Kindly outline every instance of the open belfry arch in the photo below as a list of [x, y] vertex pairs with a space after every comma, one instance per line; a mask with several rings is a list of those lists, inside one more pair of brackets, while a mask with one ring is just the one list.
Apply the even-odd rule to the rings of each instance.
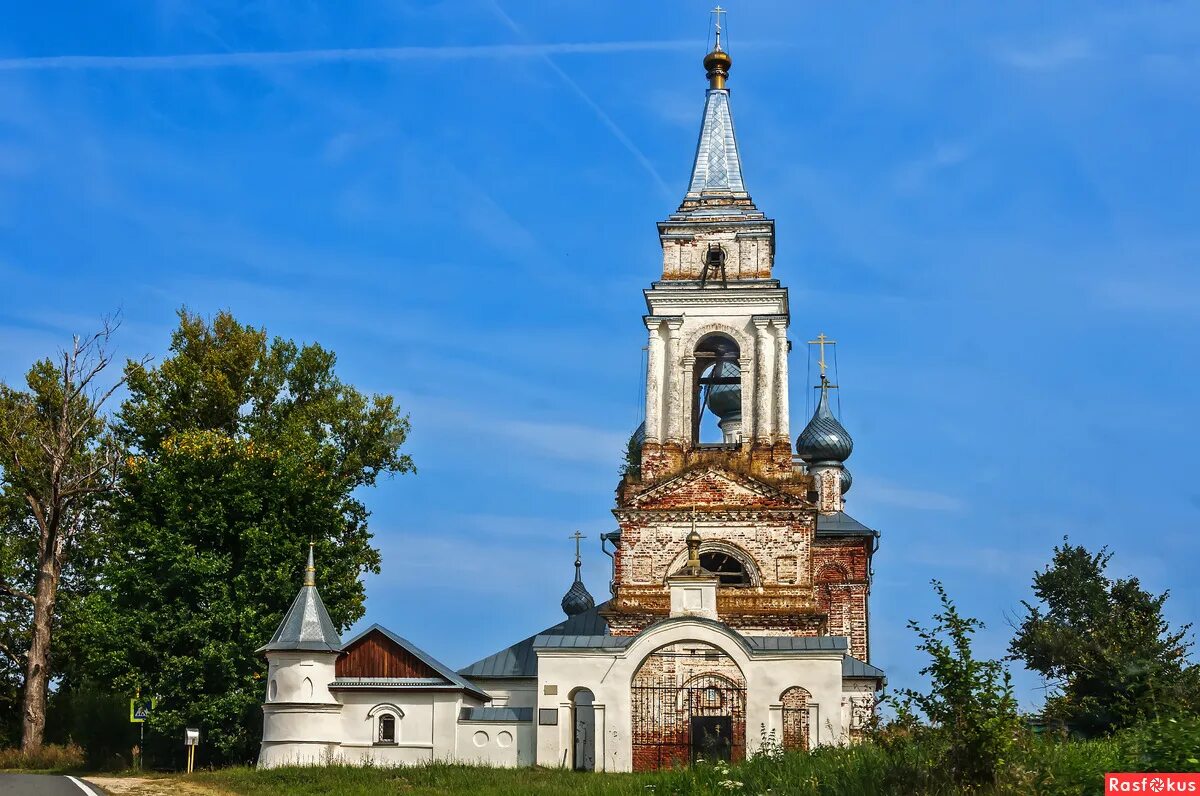
[[565, 619], [455, 672], [400, 636], [376, 625], [343, 644], [319, 600], [311, 555], [300, 595], [263, 652], [270, 661], [260, 766], [326, 761], [387, 765], [439, 760], [616, 771], [644, 770], [708, 759], [739, 760], [757, 753], [764, 738], [795, 750], [854, 741], [870, 720], [885, 673], [870, 663], [869, 603], [872, 563], [879, 535], [844, 511], [853, 441], [839, 418], [833, 339], [803, 336], [819, 366], [814, 412], [793, 441], [789, 401], [792, 314], [787, 289], [776, 276], [775, 223], [757, 208], [746, 187], [727, 85], [731, 64], [718, 27], [704, 63], [708, 86], [690, 180], [680, 206], [658, 225], [662, 271], [644, 292], [646, 347], [644, 422], [632, 437], [629, 463], [616, 491], [615, 530], [600, 535], [601, 548], [612, 558], [611, 598], [598, 603], [582, 581], [580, 532], [575, 531], [575, 575], [560, 602]]

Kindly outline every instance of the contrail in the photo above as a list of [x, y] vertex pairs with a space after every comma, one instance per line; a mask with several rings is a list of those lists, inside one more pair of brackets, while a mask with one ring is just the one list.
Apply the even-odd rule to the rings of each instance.
[[339, 62], [384, 62], [423, 59], [455, 60], [515, 57], [547, 57], [551, 55], [597, 54], [645, 51], [670, 51], [695, 48], [694, 42], [675, 40], [644, 40], [638, 41], [458, 46], [421, 46], [327, 49], [283, 51], [182, 54], [137, 56], [66, 55], [30, 57], [0, 58], [0, 71], [93, 70], [129, 70], [138, 71], [211, 69], [303, 65]]
[[[537, 54], [597, 116], [603, 124], [630, 153], [649, 174], [665, 197], [670, 198], [672, 194], [670, 189], [653, 164], [617, 124], [589, 94], [556, 63], [550, 56], [558, 53], [546, 50]], [[491, 5], [496, 13], [514, 33], [522, 37], [526, 36], [523, 29], [506, 13], [496, 0], [492, 0]], [[678, 49], [682, 47], [695, 50], [695, 43], [672, 41], [670, 49]], [[527, 45], [535, 48], [541, 45]]]

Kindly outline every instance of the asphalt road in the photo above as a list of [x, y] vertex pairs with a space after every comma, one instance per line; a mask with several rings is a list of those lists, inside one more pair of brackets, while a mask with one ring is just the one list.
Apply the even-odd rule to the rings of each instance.
[[85, 784], [77, 785], [75, 781], [65, 776], [56, 776], [29, 774], [0, 774], [0, 796], [85, 796], [100, 796], [100, 791]]

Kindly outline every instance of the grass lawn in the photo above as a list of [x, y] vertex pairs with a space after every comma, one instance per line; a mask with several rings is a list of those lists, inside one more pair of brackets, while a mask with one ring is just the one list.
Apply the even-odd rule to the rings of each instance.
[[[918, 748], [890, 754], [874, 744], [821, 750], [811, 754], [795, 753], [772, 758], [760, 757], [732, 767], [719, 763], [645, 774], [595, 774], [536, 768], [498, 769], [438, 764], [420, 767], [392, 769], [343, 767], [293, 768], [259, 771], [249, 768], [233, 768], [195, 774], [181, 779], [188, 784], [212, 788], [214, 793], [241, 796], [363, 796], [379, 794], [413, 794], [503, 796], [550, 794], [609, 796], [649, 796], [717, 794], [793, 794], [800, 796], [870, 796], [901, 795], [952, 796], [960, 792], [948, 783], [944, 772]], [[1103, 793], [1102, 774], [1115, 766], [1114, 747], [1106, 741], [1062, 744], [1035, 744], [1026, 750], [1023, 760], [1009, 765], [997, 787], [972, 792], [977, 796], [1028, 795], [1071, 796]]]
[[430, 765], [410, 768], [303, 767], [260, 771], [248, 768], [233, 768], [195, 774], [188, 778], [200, 784], [213, 786], [216, 790], [242, 796], [276, 796], [283, 794], [302, 796], [332, 795], [359, 796], [399, 793], [424, 794], [478, 794], [482, 796], [522, 796], [526, 794], [639, 794], [643, 796], [660, 792], [657, 786], [663, 774], [592, 774], [540, 768], [496, 769], [456, 765]]

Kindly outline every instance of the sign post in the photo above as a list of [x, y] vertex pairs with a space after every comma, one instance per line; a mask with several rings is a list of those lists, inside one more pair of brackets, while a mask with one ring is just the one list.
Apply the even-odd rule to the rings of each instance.
[[185, 746], [187, 750], [187, 773], [192, 773], [194, 769], [194, 756], [195, 750], [198, 745], [200, 732], [198, 728], [185, 728]]
[[136, 763], [138, 770], [142, 770], [142, 762], [144, 743], [144, 725], [156, 705], [156, 698], [142, 699], [139, 688], [135, 697], [130, 699], [130, 723], [139, 723], [139, 744], [137, 748]]

